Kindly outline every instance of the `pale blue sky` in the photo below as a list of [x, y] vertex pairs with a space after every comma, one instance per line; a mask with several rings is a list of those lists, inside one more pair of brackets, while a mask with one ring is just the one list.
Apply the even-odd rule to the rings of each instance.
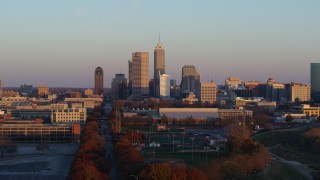
[[212, 79], [220, 84], [229, 76], [238, 76], [245, 80], [256, 80], [265, 81], [267, 77], [272, 77], [281, 82], [309, 82], [309, 62], [320, 62], [320, 0], [201, 0], [197, 1], [187, 0], [85, 0], [56, 0], [52, 1], [36, 0], [0, 0], [0, 78], [3, 82], [3, 86], [18, 86], [23, 83], [32, 84], [37, 86], [45, 82], [48, 86], [93, 87], [93, 74], [95, 67], [102, 66], [105, 72], [105, 79], [106, 87], [110, 87], [110, 83], [115, 73], [127, 73], [127, 62], [131, 57], [131, 53], [135, 51], [149, 51], [150, 79], [153, 71], [153, 51], [158, 39], [158, 33], [161, 32], [161, 39], [166, 51], [166, 71], [171, 77], [180, 81], [181, 71], [182, 66], [186, 64], [195, 64], [204, 81]]

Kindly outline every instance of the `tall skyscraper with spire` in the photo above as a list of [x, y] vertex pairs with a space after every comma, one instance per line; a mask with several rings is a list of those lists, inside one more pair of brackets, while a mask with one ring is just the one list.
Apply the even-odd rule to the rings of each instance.
[[103, 79], [104, 75], [103, 75], [104, 73], [102, 68], [101, 67], [97, 67], [95, 70], [95, 84], [94, 93], [95, 95], [99, 95], [103, 94], [103, 90], [104, 86]]
[[155, 97], [159, 97], [160, 95], [160, 75], [166, 74], [165, 73], [165, 51], [162, 44], [160, 40], [160, 33], [159, 35], [159, 39], [154, 51], [154, 95]]

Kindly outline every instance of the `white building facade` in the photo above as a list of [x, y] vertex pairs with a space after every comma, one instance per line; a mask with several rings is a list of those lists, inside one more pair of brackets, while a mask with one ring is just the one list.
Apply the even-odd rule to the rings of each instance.
[[166, 74], [162, 74], [161, 76], [160, 74], [160, 98], [163, 99], [170, 99], [170, 76]]
[[51, 122], [54, 123], [76, 123], [85, 124], [87, 117], [87, 112], [85, 108], [78, 108], [74, 109], [68, 108], [70, 109], [53, 109], [51, 112]]

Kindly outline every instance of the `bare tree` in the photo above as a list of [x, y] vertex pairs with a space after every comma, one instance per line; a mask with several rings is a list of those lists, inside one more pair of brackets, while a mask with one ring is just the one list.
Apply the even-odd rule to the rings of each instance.
[[235, 149], [239, 149], [245, 140], [249, 138], [250, 137], [250, 133], [244, 121], [235, 121], [230, 124], [229, 123], [228, 130], [229, 135], [228, 138], [228, 145], [231, 151]]

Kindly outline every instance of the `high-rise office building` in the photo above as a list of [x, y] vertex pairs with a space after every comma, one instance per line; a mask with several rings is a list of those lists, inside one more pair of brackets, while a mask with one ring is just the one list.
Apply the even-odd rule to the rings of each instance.
[[293, 102], [294, 101], [297, 99], [300, 101], [310, 101], [310, 85], [308, 84], [295, 83], [291, 83], [289, 87], [289, 100]]
[[165, 74], [165, 51], [163, 46], [161, 42], [160, 43], [160, 38], [159, 36], [159, 40], [155, 48], [154, 53], [154, 84], [153, 84], [154, 86], [153, 91], [154, 89], [154, 93], [153, 93], [155, 97], [159, 97], [160, 95], [160, 75]]
[[111, 86], [112, 88], [112, 99], [116, 100], [119, 99], [126, 99], [127, 95], [127, 79], [126, 79], [124, 74], [116, 74], [114, 80], [113, 78]]
[[144, 97], [147, 97], [149, 93], [149, 53], [147, 52], [136, 52], [132, 53], [132, 59], [131, 64], [132, 68], [132, 75], [130, 76], [132, 87], [132, 98], [135, 100], [139, 100]]
[[19, 93], [23, 96], [30, 97], [34, 97], [34, 89], [32, 85], [31, 85], [23, 84], [25, 85], [21, 85], [19, 89]]
[[200, 101], [203, 102], [213, 103], [216, 102], [216, 98], [217, 90], [216, 83], [212, 82], [201, 82], [201, 88]]
[[283, 102], [285, 102], [287, 99], [287, 92], [286, 85], [281, 83], [276, 82], [274, 79], [270, 78], [267, 80], [266, 89], [266, 99], [270, 101]]
[[48, 95], [49, 93], [49, 88], [44, 84], [43, 84], [39, 87], [38, 88], [38, 96], [40, 97], [44, 97]]
[[103, 84], [104, 74], [103, 69], [101, 67], [97, 67], [95, 70], [95, 87], [94, 91], [95, 93], [93, 94], [97, 95], [101, 95], [103, 94], [104, 82]]
[[166, 100], [170, 99], [170, 76], [166, 74], [162, 74], [162, 76], [161, 74], [159, 78], [160, 82], [159, 84], [160, 90], [160, 98]]
[[194, 65], [184, 65], [182, 69], [182, 74], [181, 89], [181, 93], [186, 93], [193, 92], [197, 95], [199, 95], [200, 85], [200, 75], [197, 71]]
[[316, 101], [320, 101], [320, 63], [311, 63], [310, 73], [311, 85], [311, 99]]

